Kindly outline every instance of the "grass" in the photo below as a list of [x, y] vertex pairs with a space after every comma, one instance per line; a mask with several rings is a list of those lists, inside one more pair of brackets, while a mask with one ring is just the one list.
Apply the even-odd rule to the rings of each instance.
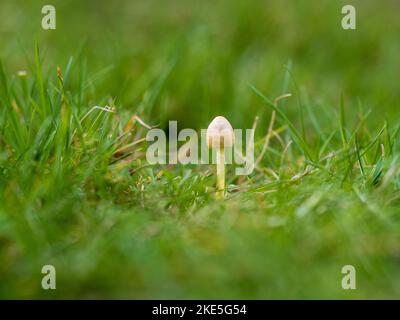
[[[3, 18], [0, 79], [0, 298], [11, 298], [397, 298], [400, 293], [400, 277], [397, 271], [400, 263], [399, 138], [400, 123], [396, 117], [399, 97], [394, 70], [399, 67], [397, 38], [400, 25], [395, 16], [396, 3], [388, 1], [380, 11], [372, 1], [354, 1], [358, 11], [358, 30], [346, 32], [339, 28], [341, 1], [317, 6], [310, 1], [243, 4], [238, 1], [217, 1], [210, 12], [207, 2], [196, 5], [175, 1], [158, 10], [151, 1], [114, 5], [104, 2], [92, 11], [79, 1], [66, 4], [56, 0], [58, 30], [49, 32], [40, 29], [40, 5], [7, 1], [1, 5], [9, 20]], [[227, 172], [228, 195], [224, 201], [215, 200], [214, 166], [198, 165], [149, 166], [145, 159], [147, 125], [165, 128], [168, 120], [177, 120], [180, 127], [203, 128], [218, 114], [226, 116], [236, 129], [256, 126], [255, 157], [262, 155], [254, 173], [246, 177], [235, 176], [232, 167]], [[41, 290], [41, 267], [46, 264], [55, 265], [57, 272], [57, 290]], [[357, 290], [343, 290], [341, 268], [349, 263], [357, 269]], [[15, 38], [10, 25], [17, 20], [21, 23]], [[87, 42], [78, 42], [83, 29]], [[31, 29], [36, 36], [36, 44], [31, 40]], [[381, 25], [382, 18], [390, 28]]]

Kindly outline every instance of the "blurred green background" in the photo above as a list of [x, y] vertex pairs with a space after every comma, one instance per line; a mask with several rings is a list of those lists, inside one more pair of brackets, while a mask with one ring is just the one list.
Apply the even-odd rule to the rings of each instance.
[[[254, 188], [265, 188], [258, 192], [242, 192], [223, 203], [214, 202], [207, 190], [213, 184], [208, 175], [184, 169], [168, 172], [157, 182], [151, 170], [131, 176], [125, 171], [109, 178], [107, 159], [95, 159], [93, 168], [82, 164], [79, 146], [71, 152], [75, 168], [59, 172], [49, 165], [54, 158], [34, 159], [8, 167], [8, 149], [1, 150], [1, 168], [0, 243], [0, 298], [338, 298], [391, 298], [400, 295], [399, 261], [398, 194], [399, 182], [377, 192], [365, 190], [358, 174], [347, 190], [323, 170], [303, 181], [275, 186], [266, 174], [254, 178]], [[344, 97], [346, 118], [351, 129], [359, 123], [360, 115], [370, 110], [366, 132], [379, 129], [385, 119], [397, 120], [399, 106], [400, 36], [399, 1], [351, 0], [357, 11], [357, 30], [343, 30], [341, 9], [348, 1], [277, 0], [273, 1], [206, 0], [200, 1], [67, 1], [63, 0], [41, 1], [0, 0], [0, 56], [10, 83], [18, 83], [18, 70], [27, 70], [33, 89], [34, 47], [38, 42], [46, 82], [57, 83], [56, 67], [65, 72], [71, 56], [75, 62], [67, 90], [83, 111], [97, 105], [113, 104], [125, 120], [136, 113], [150, 124], [165, 127], [168, 120], [177, 120], [181, 128], [205, 128], [215, 115], [225, 115], [235, 128], [250, 128], [258, 115], [257, 138], [265, 136], [271, 113], [248, 86], [253, 85], [271, 99], [289, 91], [294, 96], [284, 102], [284, 111], [296, 126], [300, 127], [299, 104], [312, 109], [323, 132], [336, 130], [340, 96]], [[280, 153], [273, 154], [275, 160], [266, 159], [263, 165], [291, 178], [303, 167], [304, 159], [288, 150], [295, 172], [286, 173]], [[341, 265], [356, 264], [359, 280], [358, 290], [351, 292], [340, 289]], [[41, 266], [48, 263], [57, 267], [57, 289], [54, 293], [39, 288]], [[58, 28], [47, 31], [41, 28], [41, 7], [46, 4], [55, 5]], [[305, 132], [310, 145], [319, 138], [311, 126], [312, 119], [305, 117]], [[290, 85], [285, 89], [286, 69], [291, 71]], [[300, 219], [295, 215], [300, 209], [311, 213]], [[318, 203], [306, 202], [316, 194]], [[338, 165], [336, 177], [344, 170]], [[77, 91], [86, 97], [80, 100]]]
[[[326, 1], [317, 3], [308, 0], [292, 1], [132, 1], [52, 1], [57, 11], [57, 30], [47, 31], [41, 29], [41, 8], [46, 1], [12, 1], [2, 0], [0, 9], [0, 55], [12, 72], [28, 67], [26, 62], [31, 60], [35, 40], [40, 45], [46, 68], [54, 73], [55, 65], [65, 66], [70, 56], [83, 55], [92, 74], [99, 74], [93, 86], [93, 102], [98, 102], [107, 95], [113, 98], [120, 107], [134, 109], [140, 104], [149, 86], [167, 77], [151, 113], [153, 123], [164, 123], [168, 119], [176, 119], [181, 126], [198, 128], [206, 126], [211, 116], [223, 113], [238, 127], [250, 127], [255, 115], [260, 114], [260, 102], [247, 86], [250, 82], [271, 98], [281, 95], [286, 64], [291, 60], [293, 77], [299, 88], [317, 111], [320, 105], [338, 106], [341, 94], [357, 109], [359, 101], [363, 108], [375, 110], [371, 121], [394, 116], [400, 95], [396, 78], [400, 69], [398, 35], [400, 30], [399, 1], [351, 1], [357, 11], [357, 30], [345, 30], [341, 29], [341, 8], [347, 1]], [[296, 99], [291, 99], [287, 111], [296, 110]]]

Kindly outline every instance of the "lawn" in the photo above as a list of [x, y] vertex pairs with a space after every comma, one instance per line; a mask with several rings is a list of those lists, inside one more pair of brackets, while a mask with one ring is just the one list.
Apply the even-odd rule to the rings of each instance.
[[[343, 1], [208, 1], [53, 1], [57, 20], [56, 30], [43, 30], [41, 25], [43, 1], [1, 0], [0, 11], [0, 299], [120, 298], [321, 299], [400, 298], [400, 183], [399, 106], [400, 35], [399, 2], [355, 0], [351, 3], [357, 10], [357, 30], [343, 30], [341, 25]], [[167, 131], [169, 120], [177, 121], [179, 128], [205, 129], [218, 114], [226, 117], [235, 129], [255, 128], [255, 170], [248, 176], [236, 176], [233, 166], [228, 165], [226, 198], [216, 199], [214, 165], [147, 164], [145, 137], [151, 125]], [[56, 290], [42, 290], [42, 266], [53, 265], [56, 270]], [[341, 285], [344, 265], [353, 265], [356, 271], [356, 290], [344, 290]]]

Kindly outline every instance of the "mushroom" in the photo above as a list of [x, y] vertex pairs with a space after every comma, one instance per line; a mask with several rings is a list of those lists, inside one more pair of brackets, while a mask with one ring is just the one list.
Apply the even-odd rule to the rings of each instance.
[[225, 185], [225, 148], [231, 148], [234, 143], [234, 132], [232, 126], [226, 118], [222, 116], [216, 116], [209, 125], [207, 129], [207, 142], [208, 148], [216, 150], [217, 159], [217, 166], [216, 170], [217, 178], [217, 188], [216, 199], [223, 199], [225, 192], [224, 193]]

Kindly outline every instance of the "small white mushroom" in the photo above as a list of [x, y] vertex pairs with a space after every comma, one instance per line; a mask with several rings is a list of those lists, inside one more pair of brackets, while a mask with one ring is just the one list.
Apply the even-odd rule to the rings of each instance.
[[234, 132], [232, 126], [226, 118], [222, 116], [217, 116], [209, 125], [207, 131], [207, 144], [210, 149], [215, 149], [217, 154], [217, 190], [216, 197], [220, 199], [224, 198], [225, 180], [225, 148], [231, 148], [234, 143]]

